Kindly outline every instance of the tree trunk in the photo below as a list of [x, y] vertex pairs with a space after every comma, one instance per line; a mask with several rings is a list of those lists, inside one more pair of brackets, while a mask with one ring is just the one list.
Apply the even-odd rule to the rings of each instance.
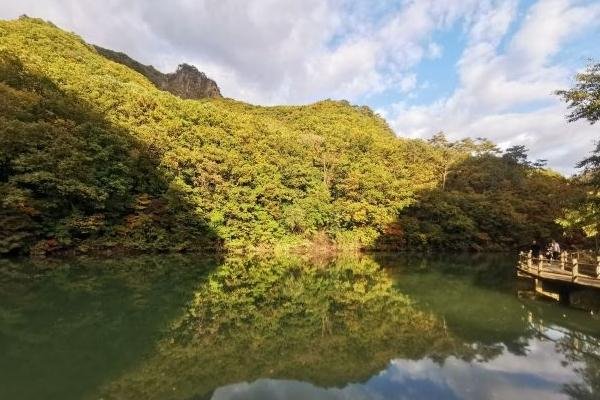
[[445, 189], [446, 181], [448, 173], [448, 167], [447, 163], [444, 167], [444, 170], [442, 178], [443, 178], [442, 183], [442, 191], [446, 190]]

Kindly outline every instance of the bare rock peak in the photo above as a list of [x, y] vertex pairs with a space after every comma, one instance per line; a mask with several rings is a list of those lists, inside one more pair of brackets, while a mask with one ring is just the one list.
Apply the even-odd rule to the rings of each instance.
[[158, 88], [171, 93], [179, 97], [186, 99], [221, 98], [222, 96], [219, 88], [215, 81], [209, 78], [194, 66], [184, 63], [180, 64], [175, 72], [164, 74], [152, 66], [142, 64], [123, 53], [103, 48], [98, 46], [94, 46], [98, 52], [105, 57], [111, 60], [129, 67], [145, 76]]
[[217, 84], [194, 66], [183, 63], [178, 66], [176, 72], [165, 75], [165, 80], [162, 84], [162, 88], [182, 98], [191, 99], [207, 97], [212, 98], [218, 98], [222, 97]]

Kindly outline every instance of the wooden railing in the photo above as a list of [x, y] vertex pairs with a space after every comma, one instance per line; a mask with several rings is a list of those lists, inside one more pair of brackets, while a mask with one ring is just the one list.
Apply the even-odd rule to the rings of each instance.
[[541, 253], [539, 257], [533, 257], [531, 252], [519, 252], [519, 259], [518, 270], [537, 277], [574, 283], [579, 285], [595, 287], [600, 287], [600, 256], [595, 256], [592, 262], [589, 257], [581, 257], [582, 261], [580, 261], [580, 253], [574, 253], [562, 252], [558, 259], [551, 259], [543, 256]]

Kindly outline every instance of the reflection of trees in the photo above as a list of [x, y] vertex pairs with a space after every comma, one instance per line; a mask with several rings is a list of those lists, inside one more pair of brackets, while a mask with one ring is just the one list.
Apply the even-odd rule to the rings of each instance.
[[104, 382], [118, 376], [138, 363], [143, 354], [148, 352], [187, 302], [191, 300], [194, 289], [216, 262], [205, 258], [198, 260], [184, 256], [157, 256], [101, 260], [70, 260], [35, 262], [12, 262], [0, 259], [0, 370], [0, 399], [58, 399], [63, 400], [84, 398]]
[[[418, 301], [421, 308], [432, 312], [439, 318], [443, 318], [454, 338], [461, 340], [474, 351], [458, 356], [467, 361], [474, 359], [481, 361], [489, 361], [506, 351], [519, 356], [526, 356], [532, 339], [555, 341], [557, 353], [564, 355], [582, 381], [565, 385], [564, 391], [574, 399], [600, 398], [600, 342], [597, 329], [593, 330], [589, 315], [542, 302], [534, 302], [508, 295], [512, 290], [514, 270], [510, 258], [484, 255], [473, 256], [433, 256], [420, 259], [412, 255], [406, 258], [392, 257], [388, 259], [382, 254], [376, 258], [394, 274], [398, 276], [397, 286], [402, 292]], [[560, 339], [554, 339], [547, 334], [549, 330], [560, 333]], [[439, 282], [444, 282], [443, 295], [440, 294]]]
[[260, 377], [295, 379], [331, 386], [366, 379], [386, 366], [390, 359], [397, 357], [416, 359], [429, 355], [471, 351], [449, 337], [442, 324], [430, 315], [414, 309], [407, 298], [393, 289], [390, 280], [377, 264], [368, 259], [339, 261], [320, 268], [305, 264], [296, 259], [264, 261], [230, 259], [222, 265], [198, 291], [187, 315], [181, 319], [174, 331], [173, 337], [160, 343], [154, 356], [145, 363], [105, 389], [104, 398], [186, 398], [193, 395], [206, 396], [217, 387], [234, 382], [251, 381]]
[[[442, 365], [451, 355], [466, 361], [488, 362], [507, 351], [517, 355], [527, 355], [532, 339], [552, 340], [583, 380], [566, 385], [564, 391], [577, 400], [597, 397], [600, 365], [594, 354], [600, 354], [600, 346], [588, 316], [578, 312], [563, 318], [565, 310], [549, 304], [522, 301], [490, 286], [485, 268], [494, 268], [494, 263], [466, 263], [467, 274], [458, 267], [461, 262], [432, 264], [420, 262], [393, 283], [393, 271], [384, 269], [370, 257], [342, 259], [315, 264], [295, 258], [263, 260], [230, 258], [207, 276], [206, 271], [217, 264], [213, 261], [202, 261], [194, 256], [169, 257], [164, 256], [86, 263], [86, 267], [62, 261], [39, 278], [39, 268], [15, 268], [0, 266], [0, 355], [0, 371], [8, 371], [16, 380], [8, 385], [0, 385], [0, 398], [52, 398], [32, 386], [30, 396], [14, 396], [33, 376], [54, 392], [54, 398], [157, 399], [209, 397], [214, 389], [225, 384], [271, 377], [307, 381], [323, 386], [338, 386], [365, 380], [386, 367], [391, 358], [420, 359], [428, 357]], [[36, 366], [25, 371], [10, 370], [10, 365], [25, 365], [32, 359]], [[52, 374], [58, 365], [65, 365], [62, 375]], [[561, 335], [549, 334], [548, 330], [564, 329]]]
[[582, 354], [580, 361], [586, 365], [581, 368], [576, 368], [576, 372], [581, 376], [583, 382], [577, 382], [564, 385], [563, 391], [575, 400], [594, 400], [600, 398], [600, 360], [596, 357]]
[[[160, 342], [154, 355], [144, 363], [104, 388], [102, 393], [105, 398], [168, 398], [209, 397], [214, 389], [227, 384], [267, 377], [308, 381], [321, 386], [337, 386], [366, 379], [382, 369], [394, 358], [419, 359], [428, 357], [442, 365], [450, 355], [466, 361], [490, 361], [507, 351], [525, 357], [533, 338], [548, 340], [542, 318], [546, 321], [561, 317], [553, 306], [541, 304], [533, 313], [528, 306], [515, 297], [491, 287], [490, 275], [503, 277], [501, 271], [488, 272], [497, 264], [480, 260], [467, 265], [468, 272], [461, 271], [457, 263], [439, 263], [445, 278], [432, 276], [427, 263], [420, 263], [393, 288], [389, 273], [369, 257], [361, 259], [339, 260], [317, 266], [293, 258], [270, 260], [228, 259], [197, 291], [187, 314], [176, 323], [169, 338]], [[566, 390], [582, 392], [591, 388], [589, 383], [566, 385]], [[583, 379], [594, 380], [588, 367], [577, 371]], [[418, 299], [420, 312], [409, 298]], [[557, 344], [557, 353], [567, 352]], [[443, 292], [436, 282], [444, 282]], [[573, 363], [574, 369], [584, 364]]]
[[[413, 255], [403, 259], [398, 257], [387, 259], [378, 255], [378, 259], [395, 278], [397, 288], [403, 293], [414, 299], [420, 308], [431, 312], [444, 320], [452, 334], [474, 348], [473, 356], [482, 361], [490, 360], [501, 354], [506, 349], [515, 355], [525, 355], [529, 336], [527, 318], [521, 302], [511, 294], [511, 290], [506, 284], [514, 281], [514, 267], [506, 257], [494, 255], [490, 256], [435, 256], [420, 258]], [[468, 362], [469, 357], [462, 357]]]
[[591, 336], [576, 332], [569, 332], [556, 342], [557, 350], [564, 354], [569, 361], [575, 366], [574, 369], [582, 380], [579, 382], [575, 382], [564, 385], [563, 391], [575, 400], [591, 400], [600, 398], [600, 340]]
[[581, 380], [569, 383], [563, 386], [563, 392], [570, 396], [573, 400], [592, 400], [600, 398], [600, 338], [595, 335], [580, 331], [567, 329], [553, 323], [552, 318], [548, 321], [543, 320], [540, 315], [536, 316], [529, 311], [529, 323], [534, 336], [542, 340], [553, 342], [557, 353], [562, 354]]

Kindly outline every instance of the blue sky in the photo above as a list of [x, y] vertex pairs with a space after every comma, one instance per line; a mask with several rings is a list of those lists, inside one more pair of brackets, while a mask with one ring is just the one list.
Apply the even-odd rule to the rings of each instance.
[[427, 138], [441, 129], [453, 138], [486, 136], [503, 147], [521, 144], [531, 148], [531, 157], [548, 159], [550, 167], [572, 174], [576, 162], [586, 156], [600, 137], [600, 126], [591, 126], [584, 122], [569, 124], [564, 121], [565, 107], [551, 92], [572, 85], [574, 74], [585, 67], [588, 58], [600, 60], [600, 0], [411, 0], [394, 1], [324, 0], [197, 0], [103, 0], [23, 0], [0, 3], [0, 18], [15, 18], [22, 14], [48, 19], [65, 29], [76, 32], [89, 42], [127, 53], [143, 62], [169, 72], [182, 62], [193, 63], [217, 81], [224, 95], [257, 104], [304, 104], [326, 98], [345, 99], [358, 104], [366, 104], [384, 116], [398, 135], [413, 138]]

